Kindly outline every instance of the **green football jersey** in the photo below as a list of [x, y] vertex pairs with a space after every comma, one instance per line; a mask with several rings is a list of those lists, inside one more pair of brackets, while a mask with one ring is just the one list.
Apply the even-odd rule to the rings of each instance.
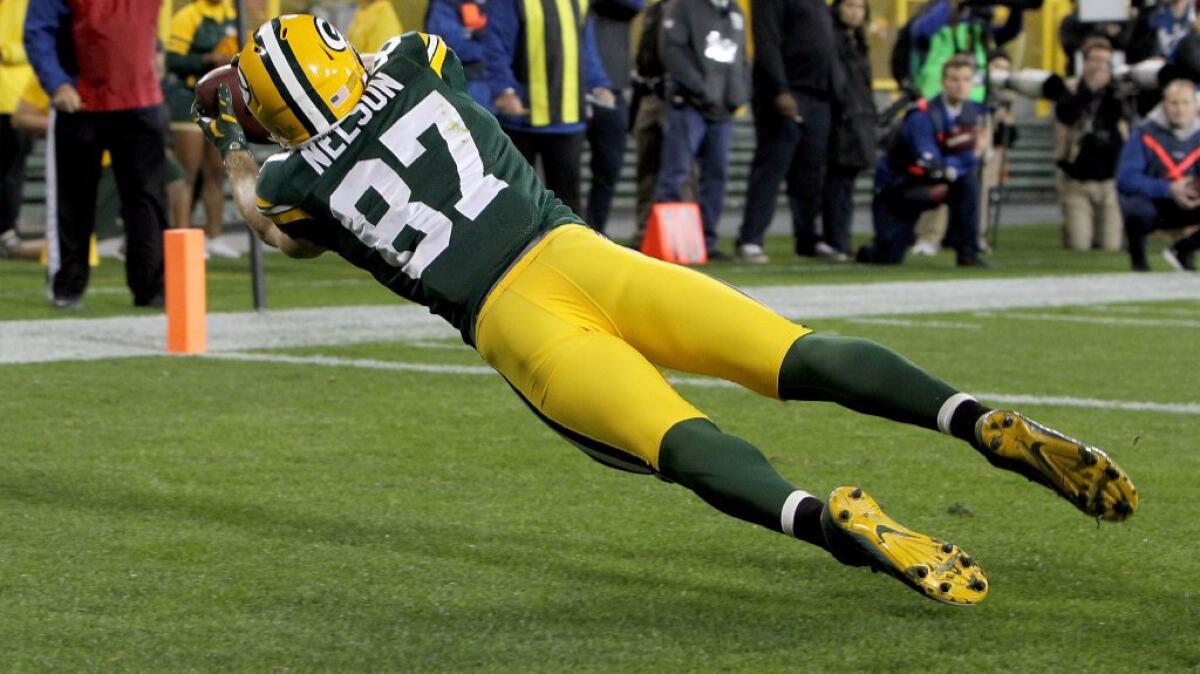
[[274, 155], [263, 164], [258, 180], [258, 208], [287, 234], [329, 249], [368, 272], [393, 292], [425, 306], [460, 330], [466, 342], [473, 344], [474, 319], [490, 289], [516, 258], [547, 229], [583, 221], [542, 185], [533, 170], [501, 130], [494, 117], [469, 97], [460, 61], [439, 37], [411, 32], [388, 41], [380, 50], [359, 105], [329, 133], [300, 147]]

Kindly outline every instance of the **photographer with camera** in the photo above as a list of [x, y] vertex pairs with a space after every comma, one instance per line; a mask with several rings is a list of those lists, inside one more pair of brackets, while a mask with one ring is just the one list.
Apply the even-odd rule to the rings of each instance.
[[1064, 217], [1063, 234], [1065, 248], [1081, 251], [1098, 248], [1108, 251], [1120, 250], [1122, 227], [1114, 177], [1127, 126], [1121, 99], [1113, 81], [1112, 44], [1104, 37], [1092, 36], [1081, 45], [1082, 69], [1080, 79], [1068, 85], [1071, 94], [1058, 102], [1055, 109], [1057, 123], [1055, 131], [1059, 195]]
[[[1121, 152], [1117, 177], [1121, 211], [1125, 227], [1133, 271], [1150, 271], [1146, 253], [1146, 238], [1153, 230], [1177, 230], [1200, 224], [1200, 187], [1196, 184], [1200, 171], [1200, 122], [1197, 118], [1196, 84], [1188, 80], [1178, 79], [1169, 83], [1163, 91], [1163, 103], [1154, 109], [1145, 121], [1134, 130]], [[1181, 271], [1194, 271], [1194, 253], [1200, 246], [1200, 231], [1179, 240], [1163, 252], [1163, 256], [1172, 267]]]
[[987, 267], [987, 263], [978, 257], [979, 189], [977, 148], [985, 128], [986, 107], [969, 99], [976, 75], [975, 57], [959, 53], [943, 65], [942, 93], [931, 100], [922, 100], [908, 110], [901, 126], [884, 140], [882, 153], [876, 167], [873, 206], [875, 239], [858, 250], [857, 260], [864, 263], [900, 264], [912, 240], [916, 222], [921, 213], [945, 203], [948, 207], [950, 232], [957, 244], [957, 262], [960, 267]]

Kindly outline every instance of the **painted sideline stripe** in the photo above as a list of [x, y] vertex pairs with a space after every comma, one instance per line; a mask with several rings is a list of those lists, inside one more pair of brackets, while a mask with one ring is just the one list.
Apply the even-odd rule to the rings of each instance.
[[[372, 359], [352, 359], [323, 356], [298, 356], [277, 354], [229, 352], [197, 357], [212, 360], [309, 365], [391, 371], [478, 376], [496, 374], [492, 367], [387, 361]], [[1097, 409], [1107, 409], [1200, 415], [1200, 403], [1158, 403], [1154, 402], [1109, 400], [1076, 397], [994, 393], [973, 394], [978, 399], [1000, 403], [1042, 405]], [[741, 386], [724, 380], [689, 376], [671, 376], [667, 379], [675, 385], [709, 388], [727, 388], [745, 390]]]
[[[826, 318], [875, 317], [932, 313], [992, 311], [1011, 308], [1034, 309], [1124, 301], [1200, 300], [1200, 279], [1178, 274], [1135, 274], [1126, 273], [1057, 277], [1039, 277], [764, 287], [746, 289], [750, 295], [786, 317], [811, 324]], [[216, 352], [292, 347], [455, 338], [457, 331], [422, 307], [401, 304], [289, 310], [265, 312], [213, 313], [208, 316], [209, 351]], [[0, 363], [52, 362], [157, 355], [164, 355], [165, 319], [160, 315], [107, 318], [0, 321]]]

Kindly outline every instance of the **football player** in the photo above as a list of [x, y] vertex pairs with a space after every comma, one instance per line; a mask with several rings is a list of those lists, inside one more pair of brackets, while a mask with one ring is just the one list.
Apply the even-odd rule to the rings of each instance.
[[227, 85], [219, 90], [220, 112], [197, 121], [225, 158], [239, 210], [263, 241], [292, 257], [312, 257], [330, 249], [395, 292], [451, 322], [543, 421], [594, 459], [612, 467], [658, 476], [687, 488], [721, 512], [817, 545], [845, 564], [883, 570], [931, 598], [953, 604], [977, 604], [989, 590], [985, 574], [959, 547], [900, 526], [857, 487], [839, 487], [824, 501], [783, 479], [754, 445], [724, 432], [671, 388], [659, 367], [723, 378], [774, 399], [833, 401], [854, 410], [947, 433], [965, 441], [994, 464], [1046, 485], [1090, 516], [1117, 522], [1133, 514], [1139, 498], [1127, 475], [1105, 453], [1010, 412], [990, 409], [881, 346], [865, 340], [822, 335], [787, 320], [733, 288], [692, 270], [645, 257], [596, 234], [542, 185], [491, 115], [471, 100], [457, 56], [436, 36], [413, 32], [394, 38], [365, 63], [336, 30], [318, 17], [293, 15], [276, 18], [258, 29], [239, 55], [240, 91], [250, 111], [284, 149], [259, 166], [248, 152]]

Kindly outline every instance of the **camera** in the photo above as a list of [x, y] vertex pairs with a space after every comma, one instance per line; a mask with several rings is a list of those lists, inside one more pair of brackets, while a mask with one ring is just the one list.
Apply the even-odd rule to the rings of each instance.
[[1139, 90], [1151, 90], [1160, 88], [1164, 83], [1159, 81], [1159, 76], [1165, 65], [1164, 59], [1158, 58], [1153, 58], [1131, 65], [1122, 64], [1113, 68], [1113, 79], [1121, 85]]
[[988, 73], [988, 83], [991, 88], [1007, 90], [1032, 99], [1044, 99], [1052, 101], [1057, 101], [1068, 93], [1067, 88], [1061, 76], [1051, 72], [1037, 69], [1028, 68], [1014, 71], [994, 71]]

